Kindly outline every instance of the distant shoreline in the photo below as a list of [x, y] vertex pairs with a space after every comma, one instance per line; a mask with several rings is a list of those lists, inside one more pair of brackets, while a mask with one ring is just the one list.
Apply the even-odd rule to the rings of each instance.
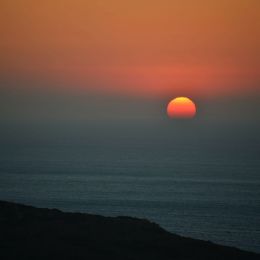
[[141, 259], [156, 259], [160, 260], [173, 259], [241, 259], [249, 260], [252, 259], [260, 259], [260, 255], [235, 248], [219, 245], [209, 242], [183, 237], [167, 232], [158, 225], [147, 220], [129, 217], [105, 217], [96, 215], [77, 213], [66, 213], [56, 209], [38, 208], [10, 202], [0, 201], [0, 259], [89, 259], [93, 260], [104, 259]]

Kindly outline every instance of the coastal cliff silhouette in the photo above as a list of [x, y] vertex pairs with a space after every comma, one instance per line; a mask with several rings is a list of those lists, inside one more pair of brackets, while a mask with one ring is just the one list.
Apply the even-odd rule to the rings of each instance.
[[0, 201], [0, 259], [69, 259], [87, 259], [96, 260], [103, 259], [124, 260], [154, 259], [163, 260], [178, 259], [182, 260], [195, 259], [237, 259], [235, 260], [243, 259], [247, 260], [260, 259], [260, 255], [229, 247], [217, 245], [209, 242], [182, 237], [168, 232], [163, 229], [158, 225], [147, 220], [128, 217], [105, 217], [96, 215], [76, 213], [65, 213], [56, 209], [51, 209], [37, 208], [9, 202]]

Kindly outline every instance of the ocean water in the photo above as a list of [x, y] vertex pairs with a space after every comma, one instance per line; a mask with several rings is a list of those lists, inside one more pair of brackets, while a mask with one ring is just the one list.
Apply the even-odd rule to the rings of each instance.
[[26, 127], [22, 129], [13, 127], [12, 132], [8, 126], [1, 136], [0, 159], [0, 199], [24, 203], [36, 206], [62, 209], [68, 211], [79, 211], [109, 216], [126, 215], [149, 219], [158, 223], [167, 230], [184, 236], [206, 240], [260, 253], [260, 153], [258, 132], [252, 128], [208, 126], [204, 128], [200, 126], [192, 127], [187, 123], [180, 123], [176, 125], [136, 125], [103, 126], [99, 125], [71, 128], [65, 125], [52, 128], [43, 126], [33, 129]]

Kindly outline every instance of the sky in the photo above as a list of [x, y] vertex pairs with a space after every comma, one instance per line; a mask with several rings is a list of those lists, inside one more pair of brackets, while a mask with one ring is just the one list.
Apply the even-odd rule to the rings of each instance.
[[1, 115], [7, 118], [12, 115], [18, 118], [23, 114], [44, 115], [38, 110], [56, 111], [57, 117], [84, 118], [103, 118], [108, 111], [119, 119], [146, 117], [152, 113], [160, 116], [167, 102], [177, 96], [189, 96], [199, 104], [199, 110], [219, 111], [218, 118], [227, 114], [239, 119], [239, 108], [251, 118], [258, 113], [258, 97], [260, 93], [260, 2], [256, 0], [223, 0], [213, 1], [199, 0], [195, 1], [191, 0], [178, 1], [174, 0], [135, 0], [127, 1], [113, 0], [107, 1], [65, 0], [61, 1], [55, 0], [38, 1], [30, 0], [2, 0], [0, 4], [0, 89], [2, 97], [1, 108]]

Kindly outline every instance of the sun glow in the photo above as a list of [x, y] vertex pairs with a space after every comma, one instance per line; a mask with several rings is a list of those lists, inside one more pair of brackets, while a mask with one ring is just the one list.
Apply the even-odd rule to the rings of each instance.
[[167, 107], [167, 113], [170, 119], [171, 118], [191, 118], [195, 117], [196, 113], [196, 106], [194, 102], [190, 99], [186, 97], [178, 97], [170, 101]]

